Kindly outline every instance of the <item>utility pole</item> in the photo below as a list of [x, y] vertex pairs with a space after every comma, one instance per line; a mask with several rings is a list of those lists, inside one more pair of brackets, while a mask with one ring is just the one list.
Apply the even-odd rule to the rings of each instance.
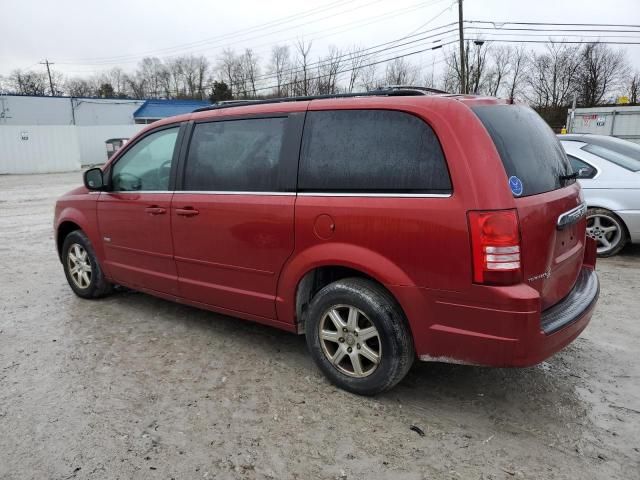
[[50, 86], [51, 96], [54, 96], [55, 94], [50, 69], [50, 65], [54, 65], [54, 63], [50, 63], [46, 58], [44, 62], [40, 62], [40, 64], [46, 65], [47, 72]]
[[463, 21], [463, 0], [458, 0], [459, 20], [459, 37], [460, 59], [460, 65], [461, 93], [463, 94], [467, 93], [466, 80], [466, 69], [464, 51], [464, 44]]

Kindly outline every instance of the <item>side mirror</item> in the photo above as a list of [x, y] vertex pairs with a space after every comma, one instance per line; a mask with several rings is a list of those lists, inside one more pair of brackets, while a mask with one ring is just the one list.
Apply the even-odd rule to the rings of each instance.
[[84, 183], [86, 188], [93, 191], [99, 190], [103, 190], [105, 186], [102, 169], [98, 168], [91, 168], [84, 172], [83, 177]]

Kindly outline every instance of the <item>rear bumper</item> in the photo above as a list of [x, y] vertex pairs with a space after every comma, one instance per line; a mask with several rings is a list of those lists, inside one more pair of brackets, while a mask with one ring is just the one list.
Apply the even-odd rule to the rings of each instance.
[[[500, 367], [517, 367], [534, 365], [548, 358], [571, 343], [587, 326], [593, 313], [599, 293], [599, 282], [595, 269], [584, 266], [573, 289], [566, 298], [542, 313], [539, 307], [540, 303], [538, 294], [534, 289], [522, 284], [510, 287], [479, 287], [461, 302], [459, 294], [429, 291], [422, 289], [406, 287], [400, 294], [400, 304], [412, 306], [406, 312], [411, 325], [417, 354], [421, 360]], [[425, 311], [416, 311], [417, 302], [421, 302], [435, 322], [425, 322]]]

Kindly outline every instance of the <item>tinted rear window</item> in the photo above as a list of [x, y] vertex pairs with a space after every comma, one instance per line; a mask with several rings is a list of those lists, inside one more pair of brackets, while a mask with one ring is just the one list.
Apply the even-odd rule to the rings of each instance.
[[543, 119], [531, 108], [521, 105], [485, 105], [472, 107], [492, 138], [501, 158], [514, 196], [526, 196], [538, 194], [564, 187], [573, 181], [564, 181], [559, 178], [572, 172], [570, 164], [563, 149], [553, 132]]
[[264, 119], [243, 119], [196, 124], [192, 136], [184, 176], [184, 190], [199, 191], [278, 191], [279, 163], [286, 118], [266, 118]]
[[381, 193], [451, 193], [451, 184], [442, 149], [434, 132], [424, 121], [412, 115], [396, 111], [374, 110], [339, 110], [335, 111], [314, 111], [308, 113], [305, 123], [298, 184], [300, 191], [326, 192]]

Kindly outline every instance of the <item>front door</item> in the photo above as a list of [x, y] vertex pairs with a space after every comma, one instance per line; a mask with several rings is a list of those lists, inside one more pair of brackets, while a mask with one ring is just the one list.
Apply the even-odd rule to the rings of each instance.
[[177, 276], [173, 253], [170, 210], [173, 193], [169, 188], [173, 162], [177, 159], [176, 145], [179, 131], [178, 125], [147, 134], [129, 148], [111, 167], [111, 180], [110, 191], [101, 193], [97, 207], [98, 222], [105, 253], [105, 268], [114, 282], [164, 293], [177, 294]]
[[276, 318], [275, 303], [278, 274], [294, 247], [294, 211], [295, 195], [292, 191], [295, 180], [295, 172], [282, 166], [290, 160], [296, 160], [283, 145], [288, 118], [284, 117], [225, 120], [195, 124], [185, 162], [183, 188], [174, 193], [171, 211], [175, 260], [177, 265], [180, 295], [188, 299], [232, 311], [245, 313], [271, 319]]

